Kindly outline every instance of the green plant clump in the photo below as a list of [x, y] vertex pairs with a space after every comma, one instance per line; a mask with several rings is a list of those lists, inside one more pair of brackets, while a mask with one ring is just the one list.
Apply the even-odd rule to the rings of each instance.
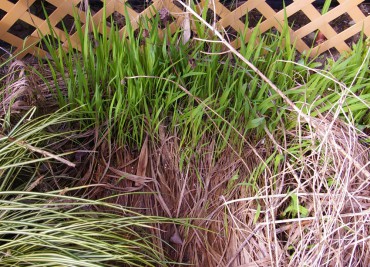
[[[257, 263], [264, 254], [263, 264], [272, 259], [290, 259], [292, 265], [300, 261], [298, 251], [309, 251], [313, 261], [325, 251], [304, 238], [316, 238], [310, 227], [302, 228], [302, 232], [288, 232], [299, 228], [286, 223], [307, 222], [313, 218], [319, 230], [325, 229], [334, 244], [325, 255], [331, 260], [340, 248], [335, 247], [337, 228], [324, 229], [327, 217], [360, 210], [356, 196], [367, 182], [366, 144], [369, 140], [360, 130], [369, 129], [370, 77], [368, 44], [361, 38], [352, 51], [335, 62], [330, 60], [323, 66], [312, 58], [297, 54], [286, 23], [280, 33], [268, 32], [261, 35], [256, 28], [247, 42], [242, 35], [239, 51], [245, 60], [228, 51], [223, 53], [224, 43], [215, 40], [201, 21], [193, 21], [199, 36], [183, 44], [183, 30], [172, 31], [158, 14], [151, 19], [141, 19], [137, 30], [127, 20], [124, 32], [104, 22], [96, 26], [87, 10], [86, 24], [77, 19], [74, 25], [80, 46], [76, 49], [67, 28], [63, 39], [54, 34], [43, 37], [43, 44], [50, 57], [41, 59], [36, 73], [47, 86], [57, 107], [41, 115], [34, 106], [14, 114], [14, 102], [23, 98], [15, 93], [12, 101], [2, 77], [0, 147], [0, 266], [169, 266], [175, 258], [182, 262], [196, 262], [194, 266], [231, 266], [240, 247], [248, 247], [237, 242], [255, 238], [247, 244]], [[169, 239], [174, 244], [183, 246], [176, 252], [162, 236], [170, 235], [162, 229], [163, 225], [180, 225], [183, 241], [176, 231]], [[360, 190], [353, 189], [353, 203], [339, 211], [335, 197], [347, 195], [350, 182]], [[109, 197], [95, 199], [89, 194], [100, 186], [106, 186]], [[188, 225], [193, 222], [161, 217], [157, 214], [179, 218], [190, 217], [199, 219], [196, 231]], [[247, 59], [276, 86], [277, 90], [248, 67]], [[89, 153], [86, 162], [75, 163], [77, 153]], [[130, 208], [118, 203], [120, 196], [138, 206]], [[208, 10], [204, 9], [200, 17], [207, 19]], [[265, 247], [255, 254], [256, 244]], [[353, 232], [363, 228], [349, 225]], [[359, 242], [340, 247], [357, 247]], [[335, 217], [332, 221], [343, 222], [342, 217]], [[145, 183], [127, 179], [129, 175]], [[348, 230], [348, 240], [352, 240], [352, 232]], [[123, 193], [132, 190], [141, 194]], [[286, 248], [294, 253], [285, 253]]]

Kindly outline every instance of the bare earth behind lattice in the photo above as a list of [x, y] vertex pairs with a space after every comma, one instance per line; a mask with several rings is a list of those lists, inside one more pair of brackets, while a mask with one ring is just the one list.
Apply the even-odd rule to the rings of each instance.
[[[323, 42], [313, 47], [311, 53], [317, 55], [334, 48], [340, 52], [348, 51], [352, 48], [345, 41], [363, 30], [366, 37], [370, 37], [370, 15], [365, 16], [358, 6], [365, 0], [339, 0], [339, 5], [323, 15], [312, 5], [315, 0], [296, 0], [283, 10], [277, 12], [262, 0], [255, 0], [241, 1], [232, 11], [218, 1], [209, 2], [208, 7], [217, 17], [216, 27], [235, 32], [243, 32], [245, 25], [245, 15], [253, 11], [260, 14], [262, 21], [259, 27], [261, 34], [271, 29], [282, 30], [282, 23], [286, 12], [288, 18], [297, 13], [307, 17], [310, 22], [295, 30], [289, 28], [292, 40], [296, 40], [296, 47], [299, 52], [307, 51], [311, 48], [303, 41], [306, 36], [319, 30], [326, 38]], [[39, 46], [40, 34], [46, 35], [50, 34], [49, 26], [46, 20], [29, 12], [29, 8], [34, 4], [36, 0], [20, 0], [15, 4], [5, 0], [1, 0], [0, 8], [3, 15], [0, 21], [0, 40], [7, 43], [16, 49], [14, 53], [20, 52], [24, 46], [28, 48], [18, 56], [22, 57], [28, 54], [36, 54], [45, 55], [45, 51]], [[173, 33], [180, 26], [184, 18], [183, 11], [172, 0], [156, 0], [144, 10], [140, 14], [129, 6], [125, 0], [107, 0], [106, 18], [115, 14], [124, 17], [126, 8], [134, 30], [138, 27], [139, 17], [144, 16], [150, 18], [154, 16], [154, 10], [168, 9], [175, 20], [169, 25]], [[76, 8], [83, 0], [62, 1], [58, 0], [45, 0], [54, 8], [49, 17], [51, 25], [62, 41], [66, 43], [66, 38], [60, 23], [73, 15], [75, 11], [79, 12], [80, 22], [85, 23], [86, 16], [84, 12]], [[352, 19], [352, 25], [338, 34], [329, 23], [345, 14]], [[32, 29], [27, 38], [11, 33], [12, 26], [20, 23]], [[93, 15], [94, 22], [97, 24], [103, 20], [103, 9]], [[72, 45], [78, 49], [78, 36], [74, 32], [71, 36]], [[203, 8], [207, 1], [201, 1], [198, 6], [198, 11]], [[236, 39], [231, 42], [237, 48], [240, 44], [240, 40]], [[246, 38], [247, 42], [253, 28], [249, 28]], [[122, 34], [126, 31], [124, 25], [121, 30]]]

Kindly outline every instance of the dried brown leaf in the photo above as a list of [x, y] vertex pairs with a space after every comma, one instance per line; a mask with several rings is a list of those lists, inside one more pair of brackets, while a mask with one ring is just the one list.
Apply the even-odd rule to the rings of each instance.
[[149, 151], [148, 146], [148, 136], [147, 136], [144, 141], [139, 157], [138, 162], [136, 174], [138, 176], [145, 176], [148, 162], [148, 155]]
[[183, 244], [183, 240], [182, 240], [178, 231], [175, 226], [175, 230], [173, 234], [170, 239], [171, 242], [178, 245], [182, 245]]

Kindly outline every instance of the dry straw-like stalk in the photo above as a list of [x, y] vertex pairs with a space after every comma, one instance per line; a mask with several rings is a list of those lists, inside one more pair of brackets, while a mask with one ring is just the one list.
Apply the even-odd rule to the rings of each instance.
[[[110, 129], [101, 134], [98, 126], [91, 134], [94, 143], [91, 154], [80, 165], [81, 185], [88, 182], [95, 185], [85, 196], [91, 198], [106, 198], [121, 205], [134, 207], [144, 214], [187, 219], [198, 228], [159, 223], [150, 230], [155, 237], [153, 242], [159, 250], [168, 252], [170, 257], [180, 262], [201, 266], [370, 266], [370, 201], [369, 148], [362, 140], [367, 137], [353, 127], [349, 116], [345, 123], [339, 116], [344, 100], [351, 92], [350, 88], [338, 82], [342, 91], [341, 98], [328, 113], [315, 117], [307, 115], [305, 104], [301, 109], [249, 61], [229, 44], [222, 34], [204, 20], [186, 4], [180, 2], [187, 11], [208, 27], [233, 54], [245, 63], [284, 100], [288, 107], [287, 116], [299, 122], [294, 130], [287, 130], [282, 126], [273, 133], [265, 126], [266, 137], [259, 141], [244, 136], [228, 123], [246, 146], [238, 152], [230, 143], [222, 153], [218, 153], [215, 141], [204, 135], [194, 149], [186, 152], [180, 143], [181, 138], [175, 129], [172, 133], [165, 125], [159, 125], [158, 136], [149, 136], [143, 143], [138, 154], [111, 141], [108, 137]], [[215, 116], [227, 123], [212, 107], [193, 95], [183, 86], [166, 78], [141, 75], [125, 79], [157, 79], [172, 83], [201, 105], [210, 119]], [[47, 95], [48, 90], [54, 90], [51, 85], [46, 86], [37, 80], [39, 88]], [[60, 90], [65, 94], [66, 89], [61, 79]], [[113, 198], [111, 192], [118, 192], [125, 193]], [[45, 81], [51, 73], [44, 69]], [[166, 242], [170, 243], [176, 250], [170, 249]], [[19, 100], [20, 93], [11, 98]]]
[[[202, 157], [201, 166], [189, 166], [185, 174], [174, 172], [170, 182], [161, 179], [162, 188], [166, 188], [168, 195], [180, 196], [181, 201], [173, 199], [167, 201], [171, 203], [187, 204], [191, 217], [204, 217], [208, 220], [200, 226], [212, 231], [205, 234], [192, 233], [185, 240], [185, 248], [193, 261], [206, 266], [369, 266], [369, 213], [369, 150], [361, 141], [363, 137], [352, 125], [350, 120], [345, 124], [338, 115], [346, 96], [351, 92], [350, 88], [342, 87], [343, 93], [335, 108], [325, 116], [315, 118], [308, 115], [300, 109], [276, 86], [226, 41], [220, 32], [206, 22], [186, 4], [181, 3], [185, 9], [210, 29], [232, 53], [244, 62], [285, 101], [298, 116], [297, 131], [285, 133], [287, 139], [305, 146], [305, 142], [309, 141], [312, 145], [307, 152], [299, 157], [288, 150], [287, 143], [279, 144], [271, 133], [267, 135], [285, 158], [286, 163], [278, 174], [271, 177], [267, 167], [264, 172], [256, 194], [238, 188], [228, 195], [224, 195], [222, 199], [217, 198], [235, 175], [253, 175], [245, 170], [257, 168], [261, 162], [259, 156], [262, 148], [244, 151], [244, 155], [248, 155], [249, 168], [245, 168], [246, 157], [234, 158], [229, 154], [215, 163], [206, 156]], [[298, 198], [297, 211], [302, 204], [311, 216], [305, 217], [298, 211], [297, 218], [277, 220], [279, 214], [286, 206], [293, 193]], [[198, 179], [202, 179], [205, 188], [197, 189], [192, 187]], [[212, 146], [201, 149], [201, 155], [212, 155]], [[175, 166], [167, 165], [167, 169], [178, 170], [174, 159], [165, 162], [172, 162]], [[257, 213], [260, 214], [257, 225], [252, 222]], [[171, 188], [172, 181], [179, 183], [178, 188]], [[180, 195], [173, 192], [187, 192], [192, 196]], [[207, 251], [206, 255], [200, 255], [199, 251]], [[191, 173], [196, 169], [201, 173]]]

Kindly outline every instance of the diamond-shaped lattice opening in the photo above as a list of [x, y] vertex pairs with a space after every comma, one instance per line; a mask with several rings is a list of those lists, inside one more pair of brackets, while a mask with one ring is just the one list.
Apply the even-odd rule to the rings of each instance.
[[318, 31], [313, 31], [315, 32], [312, 32], [303, 37], [302, 39], [307, 46], [311, 47], [316, 46], [316, 45], [321, 43], [326, 40], [326, 38], [322, 33]]
[[104, 38], [102, 33], [98, 32], [95, 34], [92, 32], [89, 33], [89, 37], [90, 41], [94, 44], [91, 44], [95, 47], [98, 47], [101, 42], [102, 44], [102, 42]]
[[42, 19], [46, 19], [45, 13], [46, 11], [47, 16], [50, 16], [56, 9], [57, 8], [53, 5], [46, 1], [36, 1], [29, 7], [28, 11], [32, 14]]
[[253, 28], [257, 26], [259, 22], [260, 23], [261, 23], [267, 19], [256, 9], [253, 9], [245, 15], [240, 18], [240, 19], [244, 24], [248, 24], [248, 28]]
[[359, 4], [358, 7], [360, 10], [366, 17], [370, 15], [370, 5], [369, 3], [365, 4], [365, 3], [363, 4]]
[[216, 14], [213, 10], [209, 9], [207, 11], [206, 17], [206, 21], [212, 25], [215, 22], [219, 21], [222, 18]]
[[225, 28], [225, 36], [226, 40], [228, 40], [230, 42], [234, 41], [238, 36], [238, 33], [233, 27], [229, 26]]
[[150, 6], [153, 3], [152, 0], [129, 0], [124, 3], [127, 4], [134, 10], [139, 13], [140, 13]]
[[88, 3], [88, 5], [85, 5], [86, 2], [85, 1], [81, 1], [81, 2], [77, 4], [77, 8], [81, 10], [86, 11], [86, 7], [89, 7], [93, 14], [97, 13], [98, 11], [102, 9], [104, 5], [103, 1], [97, 0], [89, 0]]
[[231, 11], [233, 11], [240, 6], [246, 2], [242, 0], [219, 0], [219, 2], [229, 9]]
[[339, 33], [347, 29], [352, 26], [354, 22], [350, 16], [346, 13], [343, 14], [330, 22], [329, 21], [329, 25], [337, 32], [335, 33]]
[[10, 56], [15, 49], [16, 51], [16, 48], [11, 45], [11, 44], [4, 41], [0, 40], [0, 59], [2, 59], [2, 58]]
[[[186, 11], [186, 10], [180, 2], [176, 0], [174, 0], [172, 3], [177, 7], [184, 11]], [[195, 0], [194, 3], [196, 4], [198, 4], [202, 1], [200, 0]]]
[[288, 25], [295, 31], [308, 24], [311, 22], [310, 20], [303, 11], [300, 10], [289, 17], [288, 18]]
[[91, 10], [96, 13], [97, 12], [101, 10], [104, 6], [104, 2], [102, 1], [89, 1], [89, 5]]
[[293, 0], [269, 0], [271, 1], [266, 1], [266, 2], [269, 6], [275, 10], [279, 11], [283, 9], [284, 7], [284, 3], [286, 8], [290, 3], [291, 5], [292, 1]]
[[109, 16], [108, 17], [106, 21], [107, 21], [108, 26], [112, 27], [116, 27], [120, 29], [124, 27], [126, 24], [126, 20], [124, 16], [120, 13], [116, 11], [115, 11]]
[[[352, 46], [360, 40], [361, 36], [361, 35], [362, 34], [358, 33], [345, 40], [345, 42], [348, 46], [352, 48]], [[366, 40], [366, 36], [364, 39]]]
[[261, 32], [261, 36], [264, 36], [270, 38], [276, 38], [279, 34], [280, 36], [280, 34], [279, 30], [275, 27], [274, 26], [270, 28], [269, 29], [262, 33]]
[[58, 39], [54, 37], [51, 35], [45, 35], [40, 41], [38, 46], [44, 50], [47, 51], [49, 50], [48, 47], [49, 46], [56, 49], [59, 48], [59, 43]]
[[7, 12], [1, 9], [0, 10], [0, 21], [7, 13]]
[[28, 36], [32, 34], [36, 29], [35, 27], [21, 20], [17, 20], [8, 31], [10, 33], [22, 39], [24, 39]]
[[24, 60], [30, 63], [37, 63], [38, 61], [38, 59], [33, 55], [29, 53], [27, 53], [23, 58]]
[[84, 7], [86, 7], [84, 3], [84, 1], [80, 1], [82, 2], [78, 3], [76, 7], [81, 10], [86, 11], [86, 8]]
[[329, 59], [333, 59], [331, 60], [337, 61], [340, 57], [340, 52], [334, 47], [331, 48], [327, 51], [324, 53], [322, 54], [326, 57], [327, 61]]
[[141, 34], [140, 30], [138, 27], [134, 32], [134, 36], [137, 40], [137, 38], [141, 38], [142, 37]]
[[62, 31], [67, 30], [69, 34], [72, 34], [76, 32], [76, 28], [74, 24], [75, 21], [73, 16], [67, 14], [59, 23], [54, 26]]

